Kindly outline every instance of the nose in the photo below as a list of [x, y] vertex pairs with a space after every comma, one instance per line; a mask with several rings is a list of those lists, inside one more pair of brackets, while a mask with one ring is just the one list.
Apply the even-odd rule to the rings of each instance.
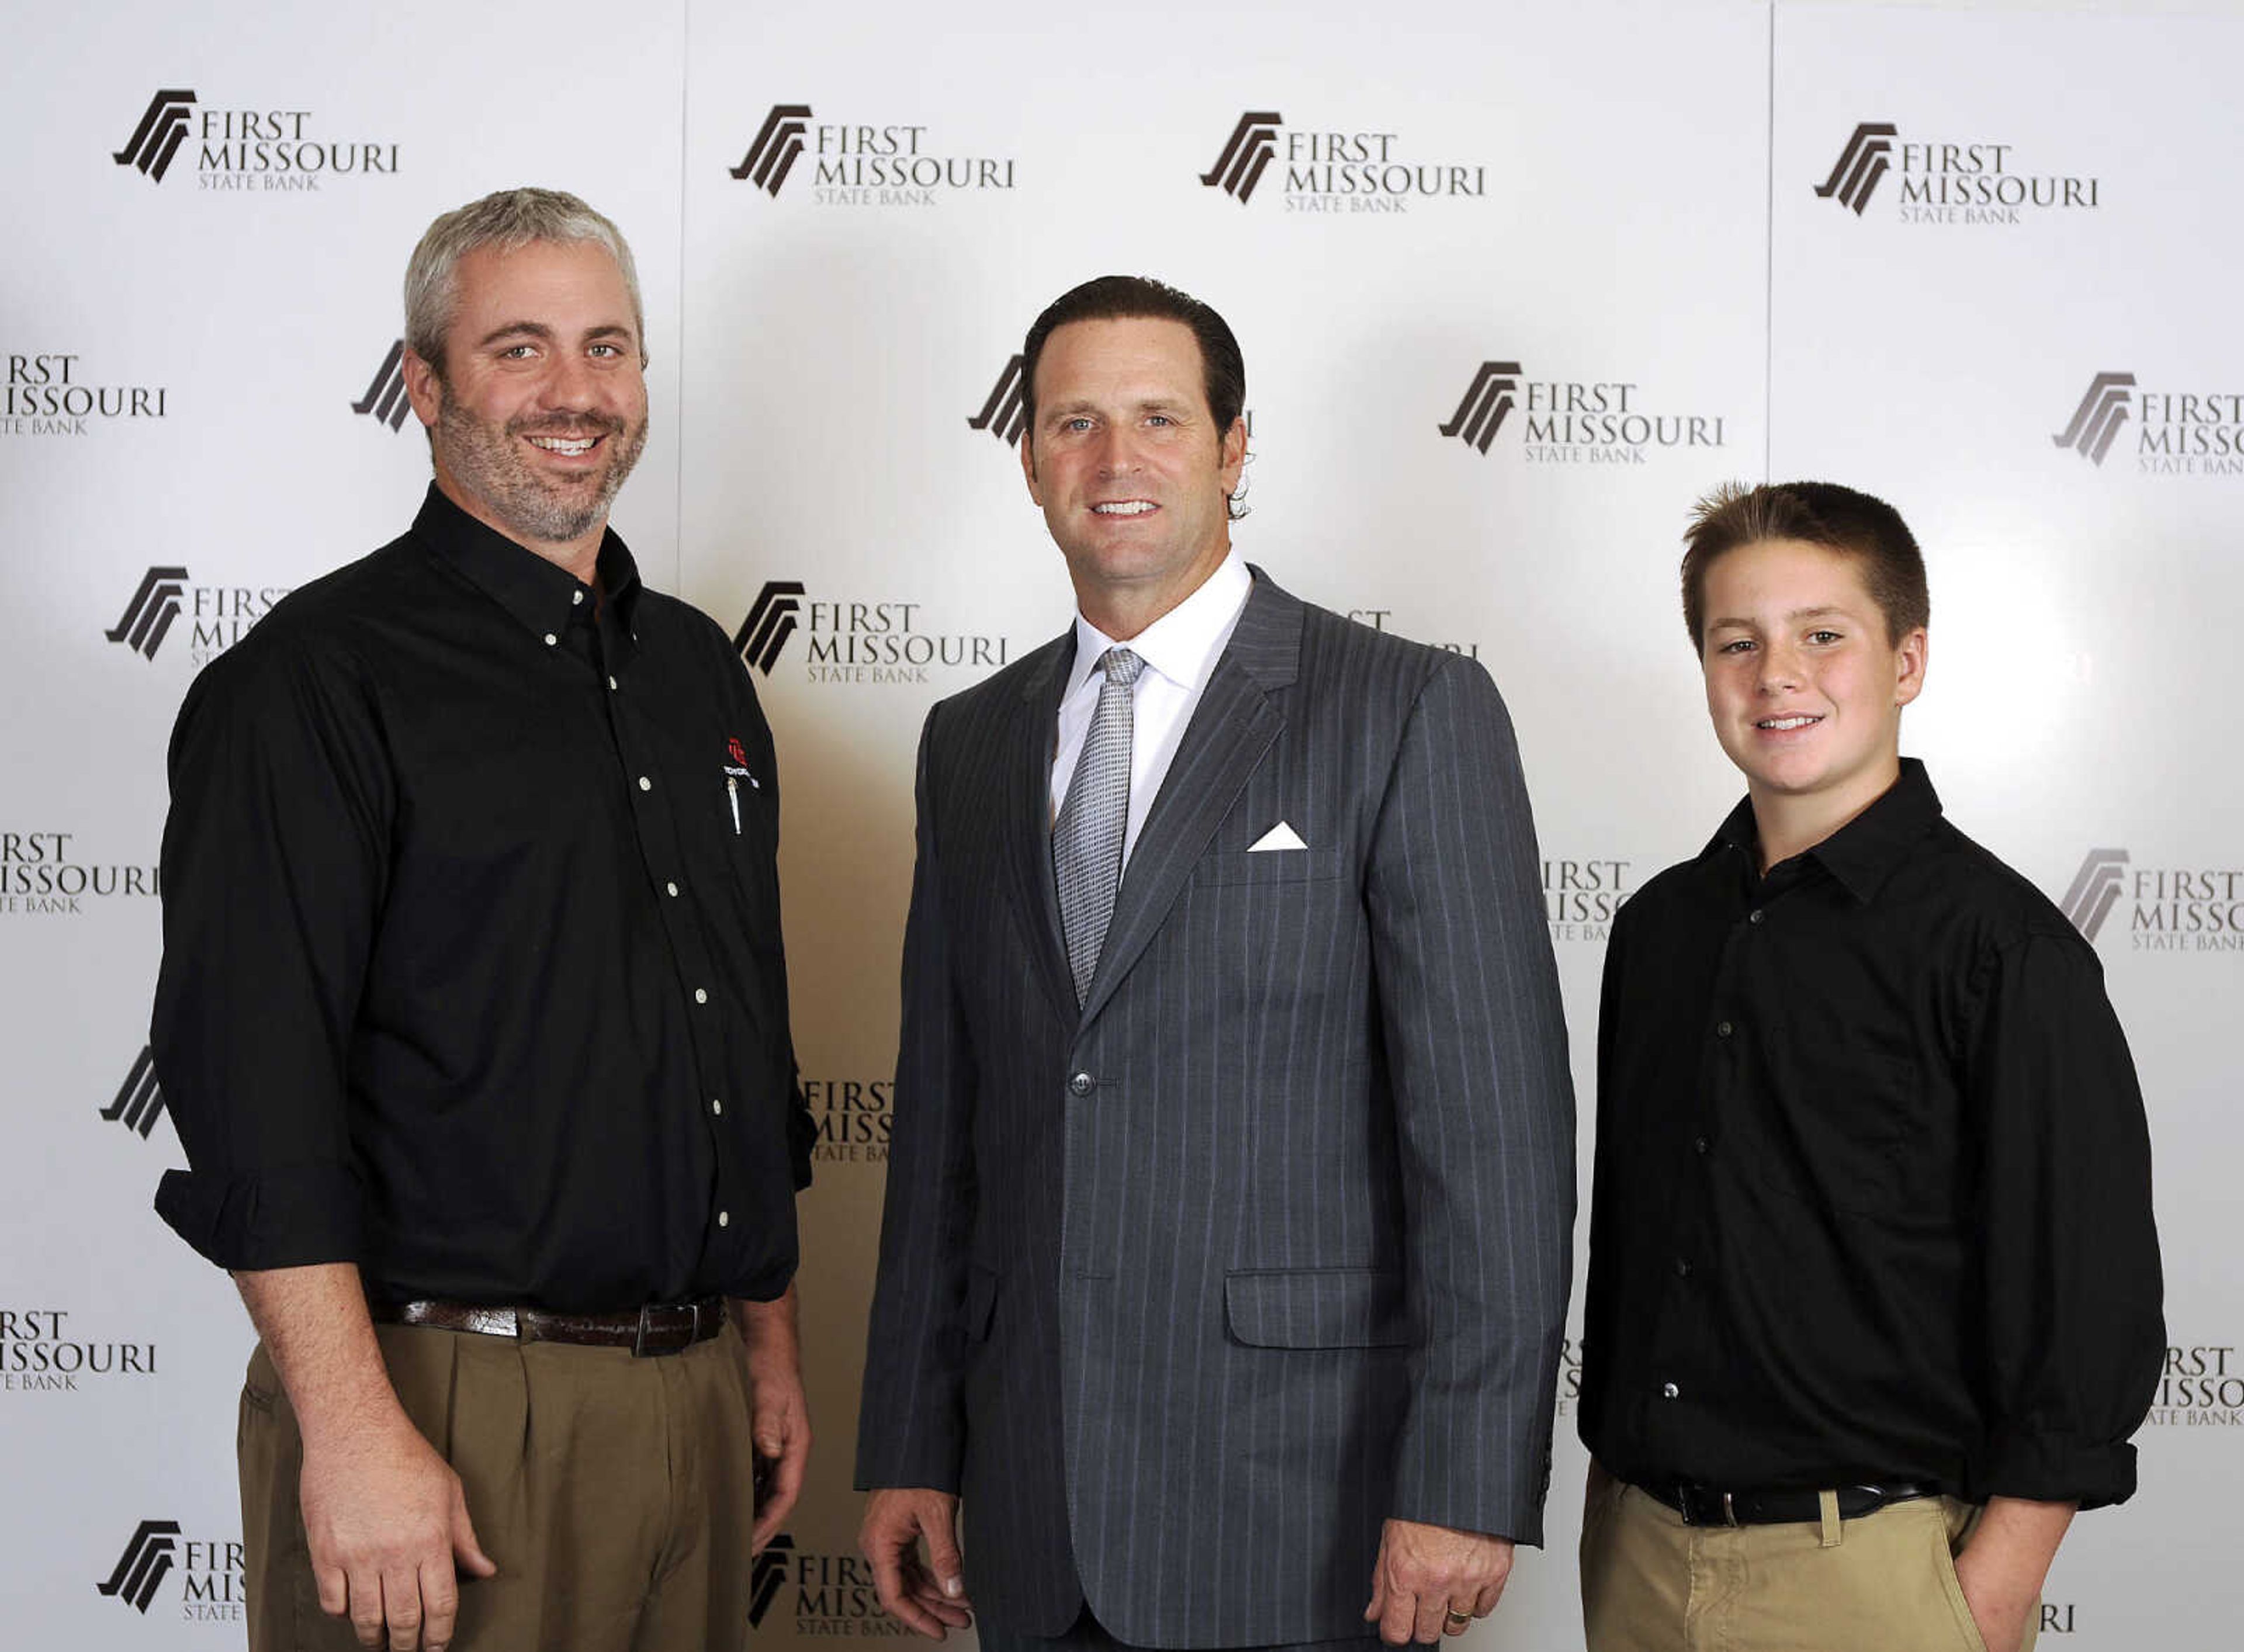
[[1103, 477], [1114, 477], [1139, 469], [1141, 463], [1136, 451], [1133, 433], [1125, 427], [1109, 423], [1099, 435], [1096, 457], [1098, 473]]
[[1758, 686], [1763, 694], [1774, 695], [1797, 687], [1804, 677], [1798, 648], [1788, 644], [1773, 642], [1763, 648], [1759, 656]]
[[592, 365], [581, 353], [564, 350], [557, 353], [544, 382], [541, 402], [551, 410], [581, 411], [591, 409], [597, 400], [596, 376]]

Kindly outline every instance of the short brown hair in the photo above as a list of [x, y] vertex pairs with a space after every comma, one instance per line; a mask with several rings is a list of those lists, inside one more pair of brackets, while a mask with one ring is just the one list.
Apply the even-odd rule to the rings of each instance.
[[1856, 559], [1868, 592], [1882, 613], [1889, 646], [1930, 622], [1930, 597], [1921, 550], [1897, 511], [1880, 498], [1824, 481], [1750, 485], [1727, 483], [1698, 502], [1684, 537], [1687, 549], [1680, 568], [1684, 619], [1694, 651], [1703, 650], [1704, 592], [1707, 569], [1726, 552], [1762, 541], [1793, 540], [1816, 545]]

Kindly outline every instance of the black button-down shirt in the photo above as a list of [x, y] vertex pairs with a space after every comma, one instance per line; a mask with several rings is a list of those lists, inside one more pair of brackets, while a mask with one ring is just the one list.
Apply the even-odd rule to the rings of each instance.
[[172, 805], [163, 843], [165, 952], [152, 1027], [158, 1071], [193, 1169], [165, 1175], [157, 1209], [203, 1255], [232, 1269], [356, 1262], [375, 1299], [436, 1298], [605, 1312], [712, 1292], [767, 1299], [785, 1290], [797, 1260], [794, 1192], [808, 1181], [811, 1124], [793, 1076], [775, 863], [778, 802], [771, 734], [725, 634], [692, 607], [644, 588], [622, 540], [606, 535], [593, 587], [467, 516], [433, 489], [409, 532], [377, 552], [297, 591], [194, 681], [169, 753]]
[[2111, 1503], [2134, 1489], [2132, 1432], [2146, 1414], [2162, 1362], [2163, 1330], [2146, 1120], [2132, 1062], [2091, 948], [2038, 890], [1948, 824], [1921, 765], [1910, 761], [1887, 795], [1826, 842], [1760, 876], [1753, 814], [1741, 803], [1701, 855], [1650, 882], [1617, 916], [1606, 961], [1599, 1040], [1599, 1098], [1580, 1414], [1582, 1438], [1609, 1470], [1635, 1482], [1685, 1479], [1736, 1490], [1817, 1487], [1897, 1478], [1936, 1482], [1960, 1494]]

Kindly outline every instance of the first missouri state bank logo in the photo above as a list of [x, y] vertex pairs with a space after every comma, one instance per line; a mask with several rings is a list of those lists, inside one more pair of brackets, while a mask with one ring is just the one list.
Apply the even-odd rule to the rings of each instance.
[[193, 90], [159, 90], [153, 95], [125, 148], [113, 153], [112, 159], [118, 165], [132, 166], [156, 183], [162, 183], [189, 131], [189, 109], [197, 102]]
[[1487, 193], [1486, 166], [1480, 164], [1421, 160], [1398, 132], [1287, 126], [1281, 112], [1253, 109], [1240, 114], [1210, 169], [1197, 175], [1202, 186], [1216, 188], [1244, 206], [1252, 201], [1274, 166], [1288, 213], [1403, 213], [1414, 203], [1437, 199], [1483, 199]]
[[768, 679], [774, 674], [798, 632], [805, 633], [804, 674], [811, 682], [891, 683], [929, 681], [929, 670], [937, 667], [995, 667], [1009, 663], [1009, 638], [988, 633], [934, 631], [928, 626], [925, 602], [889, 599], [813, 599], [801, 580], [766, 581], [733, 639], [733, 646], [747, 665]]
[[2038, 170], [2019, 158], [2021, 145], [1983, 138], [1907, 139], [1892, 121], [1859, 122], [1849, 135], [1824, 181], [1814, 186], [1814, 193], [1862, 220], [1889, 173], [1899, 173], [1898, 190], [1885, 192], [1886, 203], [1902, 223], [1939, 225], [2018, 225], [2031, 213], [2092, 210], [2100, 207], [2099, 177]]
[[246, 587], [190, 585], [188, 570], [183, 565], [152, 565], [143, 575], [116, 624], [104, 630], [104, 637], [152, 662], [183, 616], [188, 622], [190, 658], [199, 667], [239, 641], [287, 591], [288, 587]]
[[807, 102], [772, 105], [739, 163], [727, 168], [729, 175], [776, 199], [807, 157], [814, 205], [859, 206], [930, 206], [956, 195], [1016, 187], [1016, 161], [1011, 158], [950, 152], [935, 138], [929, 125], [914, 123], [818, 120]]
[[986, 430], [1008, 448], [1017, 443], [1025, 425], [1024, 355], [1017, 352], [1011, 355], [993, 385], [980, 410], [966, 420], [970, 430]]
[[111, 152], [115, 165], [135, 170], [157, 186], [164, 183], [191, 138], [196, 141], [191, 168], [203, 191], [319, 192], [326, 182], [348, 176], [395, 175], [399, 169], [399, 146], [394, 142], [331, 139], [321, 132], [314, 112], [303, 109], [220, 106], [204, 104], [193, 88], [163, 88], [150, 97], [123, 148]]
[[386, 423], [394, 433], [400, 430], [410, 410], [402, 369], [404, 342], [402, 338], [393, 341], [362, 395], [349, 404], [353, 414], [371, 417], [377, 425]]
[[184, 1536], [180, 1522], [170, 1520], [144, 1520], [139, 1521], [107, 1579], [94, 1585], [98, 1593], [145, 1616], [166, 1580], [176, 1568], [182, 1578], [181, 1616], [190, 1621], [242, 1622], [247, 1598], [243, 1543], [237, 1540], [207, 1540]]
[[[2050, 436], [2051, 442], [2101, 470], [2115, 445], [2133, 455], [2136, 474], [2166, 477], [2244, 476], [2244, 392], [2143, 387], [2133, 372], [2107, 370], [2095, 373], [2063, 430]], [[2131, 423], [2136, 431], [2131, 443], [2121, 444], [2122, 434]]]
[[101, 1595], [116, 1599], [145, 1615], [161, 1582], [172, 1568], [181, 1526], [175, 1520], [142, 1520], [137, 1527], [107, 1580], [96, 1585]]
[[2124, 900], [2126, 909], [2124, 927], [2133, 951], [2244, 953], [2244, 867], [2138, 865], [2126, 848], [2097, 848], [2088, 850], [2059, 904], [2065, 917], [2089, 943], [2095, 944]]
[[1521, 411], [1522, 455], [1530, 464], [1642, 464], [1655, 452], [1689, 448], [1720, 448], [1726, 445], [1726, 415], [1663, 411], [1639, 382], [1530, 377], [1519, 360], [1485, 360], [1478, 364], [1452, 414], [1436, 427], [1442, 437], [1458, 441], [1485, 457], [1514, 410]]

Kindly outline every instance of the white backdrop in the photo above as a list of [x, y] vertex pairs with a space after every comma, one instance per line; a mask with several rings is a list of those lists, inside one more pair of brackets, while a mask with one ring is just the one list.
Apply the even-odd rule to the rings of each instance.
[[[1254, 446], [1245, 552], [1304, 597], [1482, 659], [1511, 701], [1535, 800], [1585, 1121], [1604, 924], [1614, 899], [1701, 843], [1738, 789], [1707, 730], [1673, 586], [1687, 504], [1722, 478], [1824, 475], [1891, 498], [1927, 547], [1936, 603], [1931, 681], [1906, 731], [1963, 826], [2080, 913], [2133, 1041], [2153, 1120], [2173, 1347], [2134, 1505], [2081, 1520], [2050, 1580], [2051, 1646], [2227, 1645], [2232, 1481], [2244, 1446], [2244, 1297], [2229, 1246], [2244, 840], [2225, 622], [2244, 597], [2244, 342], [2230, 301], [2244, 141], [2228, 82], [2244, 51], [2239, 17], [1791, 4], [1146, 5], [1092, 19], [650, 0], [628, 18], [581, 0], [520, 9], [403, 3], [348, 16], [229, 0], [193, 13], [138, 0], [18, 24], [0, 72], [10, 256], [0, 263], [0, 520], [27, 620], [0, 665], [0, 960], [11, 1193], [0, 1209], [0, 1620], [24, 1643], [128, 1649], [240, 1642], [231, 1414], [250, 1337], [227, 1283], [168, 1235], [148, 1202], [178, 1141], [139, 1073], [159, 938], [153, 887], [169, 723], [193, 672], [283, 591], [394, 536], [427, 476], [419, 432], [355, 410], [396, 336], [402, 262], [429, 217], [495, 186], [531, 181], [578, 190], [630, 234], [646, 289], [657, 433], [615, 516], [652, 577], [737, 629], [754, 610], [795, 627], [754, 662], [783, 764], [785, 887], [799, 1053], [828, 1137], [803, 1209], [807, 1356], [821, 1443], [811, 1489], [766, 1576], [760, 1629], [776, 1638], [881, 1633], [853, 1547], [850, 1445], [882, 1181], [916, 734], [925, 708], [1063, 628], [1068, 587], [1003, 441], [976, 425], [1037, 309], [1073, 282], [1112, 269], [1157, 274], [1216, 303], [1244, 343]], [[1577, 1647], [1571, 1553], [1583, 1461], [1563, 1404], [1547, 1554], [1526, 1557], [1482, 1648]], [[1244, 119], [1264, 169], [1203, 184]], [[145, 172], [127, 142], [155, 104]], [[1473, 389], [1483, 422], [1444, 436]], [[2089, 437], [2058, 444], [2089, 396]]]

